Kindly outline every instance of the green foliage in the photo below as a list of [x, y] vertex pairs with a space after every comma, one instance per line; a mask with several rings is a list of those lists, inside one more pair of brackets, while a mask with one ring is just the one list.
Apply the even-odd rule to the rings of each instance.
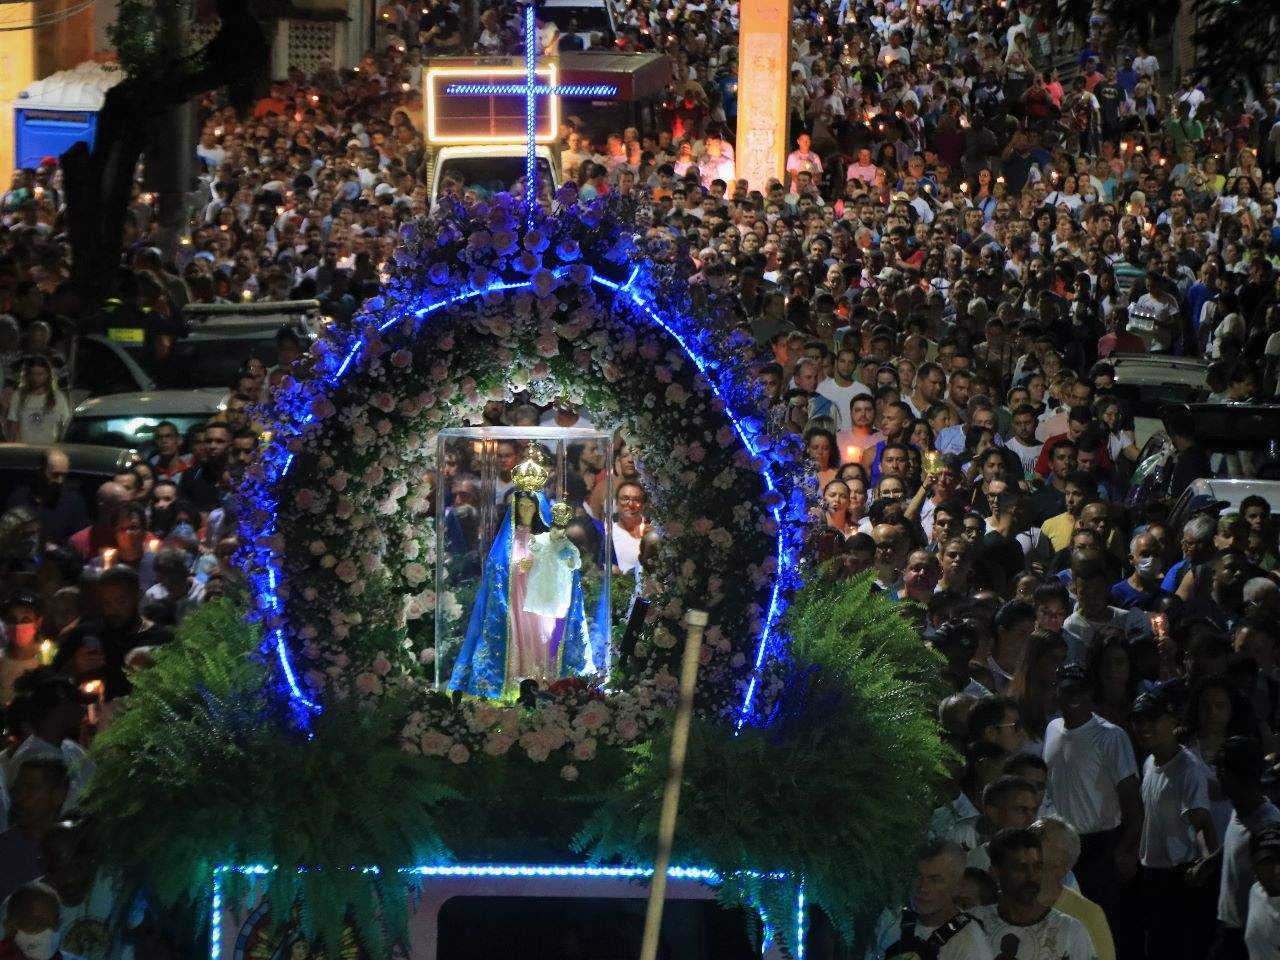
[[334, 702], [316, 722], [311, 739], [295, 729], [267, 691], [268, 669], [255, 657], [260, 637], [231, 603], [214, 603], [189, 617], [174, 643], [159, 652], [154, 669], [137, 674], [129, 706], [93, 746], [98, 769], [84, 803], [99, 828], [96, 839], [105, 862], [120, 871], [126, 884], [168, 907], [198, 905], [207, 894], [214, 867], [223, 864], [278, 864], [266, 880], [275, 918], [282, 919], [298, 904], [307, 936], [323, 944], [338, 945], [344, 919], [351, 919], [374, 957], [386, 955], [385, 935], [402, 931], [406, 906], [403, 883], [351, 871], [352, 865], [379, 867], [383, 878], [395, 878], [397, 866], [442, 859], [446, 853], [433, 823], [437, 804], [451, 794], [432, 772], [440, 762], [406, 753], [395, 743], [400, 717], [393, 697], [375, 712], [361, 713]]
[[116, 21], [108, 26], [108, 36], [117, 53], [120, 65], [131, 78], [145, 77], [162, 68], [165, 63], [184, 54], [173, 26], [179, 19], [190, 15], [190, 4], [185, 0], [119, 0]]
[[[852, 582], [814, 581], [799, 592], [789, 617], [794, 665], [774, 721], [765, 729], [747, 729], [735, 737], [718, 724], [696, 719], [691, 734], [677, 838], [677, 861], [711, 866], [728, 876], [744, 869], [782, 871], [804, 879], [809, 900], [821, 907], [844, 937], [851, 938], [856, 923], [871, 916], [893, 898], [937, 799], [944, 751], [933, 716], [940, 659], [924, 645], [894, 603], [872, 590], [869, 577]], [[595, 858], [643, 862], [654, 850], [659, 804], [666, 774], [667, 743], [659, 742], [636, 748], [634, 769], [621, 787], [608, 798], [577, 840]], [[772, 917], [789, 918], [794, 892], [785, 885], [739, 874], [722, 890], [722, 898], [745, 903], [757, 898]]]
[[[150, 670], [138, 674], [129, 706], [93, 746], [99, 768], [85, 800], [105, 862], [162, 906], [202, 905], [217, 865], [273, 864], [265, 880], [273, 917], [281, 921], [297, 910], [306, 937], [333, 948], [351, 922], [371, 957], [382, 958], [404, 929], [407, 898], [397, 868], [446, 860], [561, 860], [571, 843], [599, 861], [651, 862], [670, 746], [667, 734], [629, 749], [603, 747], [568, 780], [558, 763], [537, 763], [516, 753], [459, 764], [406, 751], [397, 738], [408, 706], [392, 692], [373, 710], [331, 701], [306, 736], [295, 728], [269, 689], [269, 668], [258, 659], [259, 633], [229, 601], [193, 613]], [[932, 716], [939, 659], [866, 577], [855, 582], [817, 579], [798, 593], [788, 620], [794, 658], [771, 725], [734, 734], [724, 721], [698, 717], [692, 729], [678, 829], [676, 862], [712, 867], [727, 879], [719, 893], [725, 903], [761, 908], [777, 929], [794, 935], [795, 882], [803, 876], [807, 894], [845, 936], [897, 894], [903, 872], [935, 801], [944, 752]], [[230, 903], [246, 893], [243, 879], [227, 873], [225, 895]]]

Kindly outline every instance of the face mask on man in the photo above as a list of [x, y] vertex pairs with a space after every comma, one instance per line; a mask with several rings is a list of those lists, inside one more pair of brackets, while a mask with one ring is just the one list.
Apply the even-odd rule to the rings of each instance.
[[20, 648], [26, 648], [31, 646], [37, 641], [38, 624], [33, 622], [14, 624], [9, 631], [9, 635], [14, 646]]
[[1135, 566], [1139, 576], [1145, 579], [1150, 579], [1156, 577], [1162, 572], [1159, 557], [1142, 557], [1137, 560]]
[[20, 954], [27, 960], [50, 960], [57, 953], [59, 936], [56, 929], [50, 928], [34, 933], [16, 931], [14, 935], [14, 942]]

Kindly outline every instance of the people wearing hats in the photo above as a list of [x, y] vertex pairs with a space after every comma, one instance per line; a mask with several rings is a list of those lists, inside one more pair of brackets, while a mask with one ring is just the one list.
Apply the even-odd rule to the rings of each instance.
[[1140, 956], [1142, 931], [1134, 912], [1131, 889], [1137, 873], [1143, 814], [1137, 765], [1129, 737], [1123, 729], [1094, 714], [1087, 669], [1079, 663], [1067, 663], [1057, 671], [1057, 699], [1061, 716], [1049, 722], [1046, 730], [1043, 756], [1048, 768], [1047, 798], [1061, 817], [1075, 828], [1081, 837], [1081, 855], [1075, 870], [1081, 893], [1104, 908], [1121, 957]]
[[1250, 890], [1245, 936], [1245, 942], [1249, 960], [1273, 960], [1280, 955], [1280, 824], [1265, 826], [1252, 835], [1250, 845], [1253, 868], [1257, 880]]
[[1158, 692], [1140, 694], [1131, 708], [1130, 717], [1138, 749], [1149, 753], [1143, 764], [1141, 791], [1144, 812], [1139, 854], [1142, 871], [1141, 884], [1147, 957], [1196, 960], [1206, 953], [1212, 928], [1211, 913], [1204, 897], [1186, 882], [1186, 872], [1193, 863], [1216, 852], [1219, 843], [1210, 813], [1208, 771], [1192, 752], [1179, 743], [1179, 720], [1167, 699]]

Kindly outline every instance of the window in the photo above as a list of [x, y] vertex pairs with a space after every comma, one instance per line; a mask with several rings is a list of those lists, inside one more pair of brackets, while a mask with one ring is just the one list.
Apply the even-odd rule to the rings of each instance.
[[87, 391], [87, 396], [92, 397], [136, 391], [141, 387], [124, 361], [114, 349], [100, 341], [88, 338], [80, 338], [77, 343], [72, 385], [77, 391]]
[[190, 427], [206, 422], [213, 413], [196, 414], [138, 416], [122, 415], [103, 417], [74, 416], [63, 438], [65, 442], [143, 450], [150, 448], [156, 425], [165, 419], [175, 424], [180, 434], [184, 435]]

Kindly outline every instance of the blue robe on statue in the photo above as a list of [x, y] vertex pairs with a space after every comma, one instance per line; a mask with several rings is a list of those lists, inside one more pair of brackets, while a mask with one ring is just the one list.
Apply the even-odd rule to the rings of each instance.
[[[447, 689], [495, 699], [516, 694], [523, 678], [513, 667], [513, 632], [516, 628], [511, 608], [514, 532], [512, 517], [514, 501], [508, 506], [486, 559], [466, 634], [451, 673]], [[554, 679], [603, 671], [607, 662], [608, 620], [601, 635], [598, 625], [588, 623], [585, 615], [581, 571], [576, 569], [573, 573], [568, 614], [556, 622], [548, 642], [554, 647], [550, 652], [549, 676], [536, 679]], [[551, 527], [550, 504], [544, 493], [537, 495], [538, 510], [545, 526]], [[526, 622], [533, 615], [525, 614], [521, 619]]]

